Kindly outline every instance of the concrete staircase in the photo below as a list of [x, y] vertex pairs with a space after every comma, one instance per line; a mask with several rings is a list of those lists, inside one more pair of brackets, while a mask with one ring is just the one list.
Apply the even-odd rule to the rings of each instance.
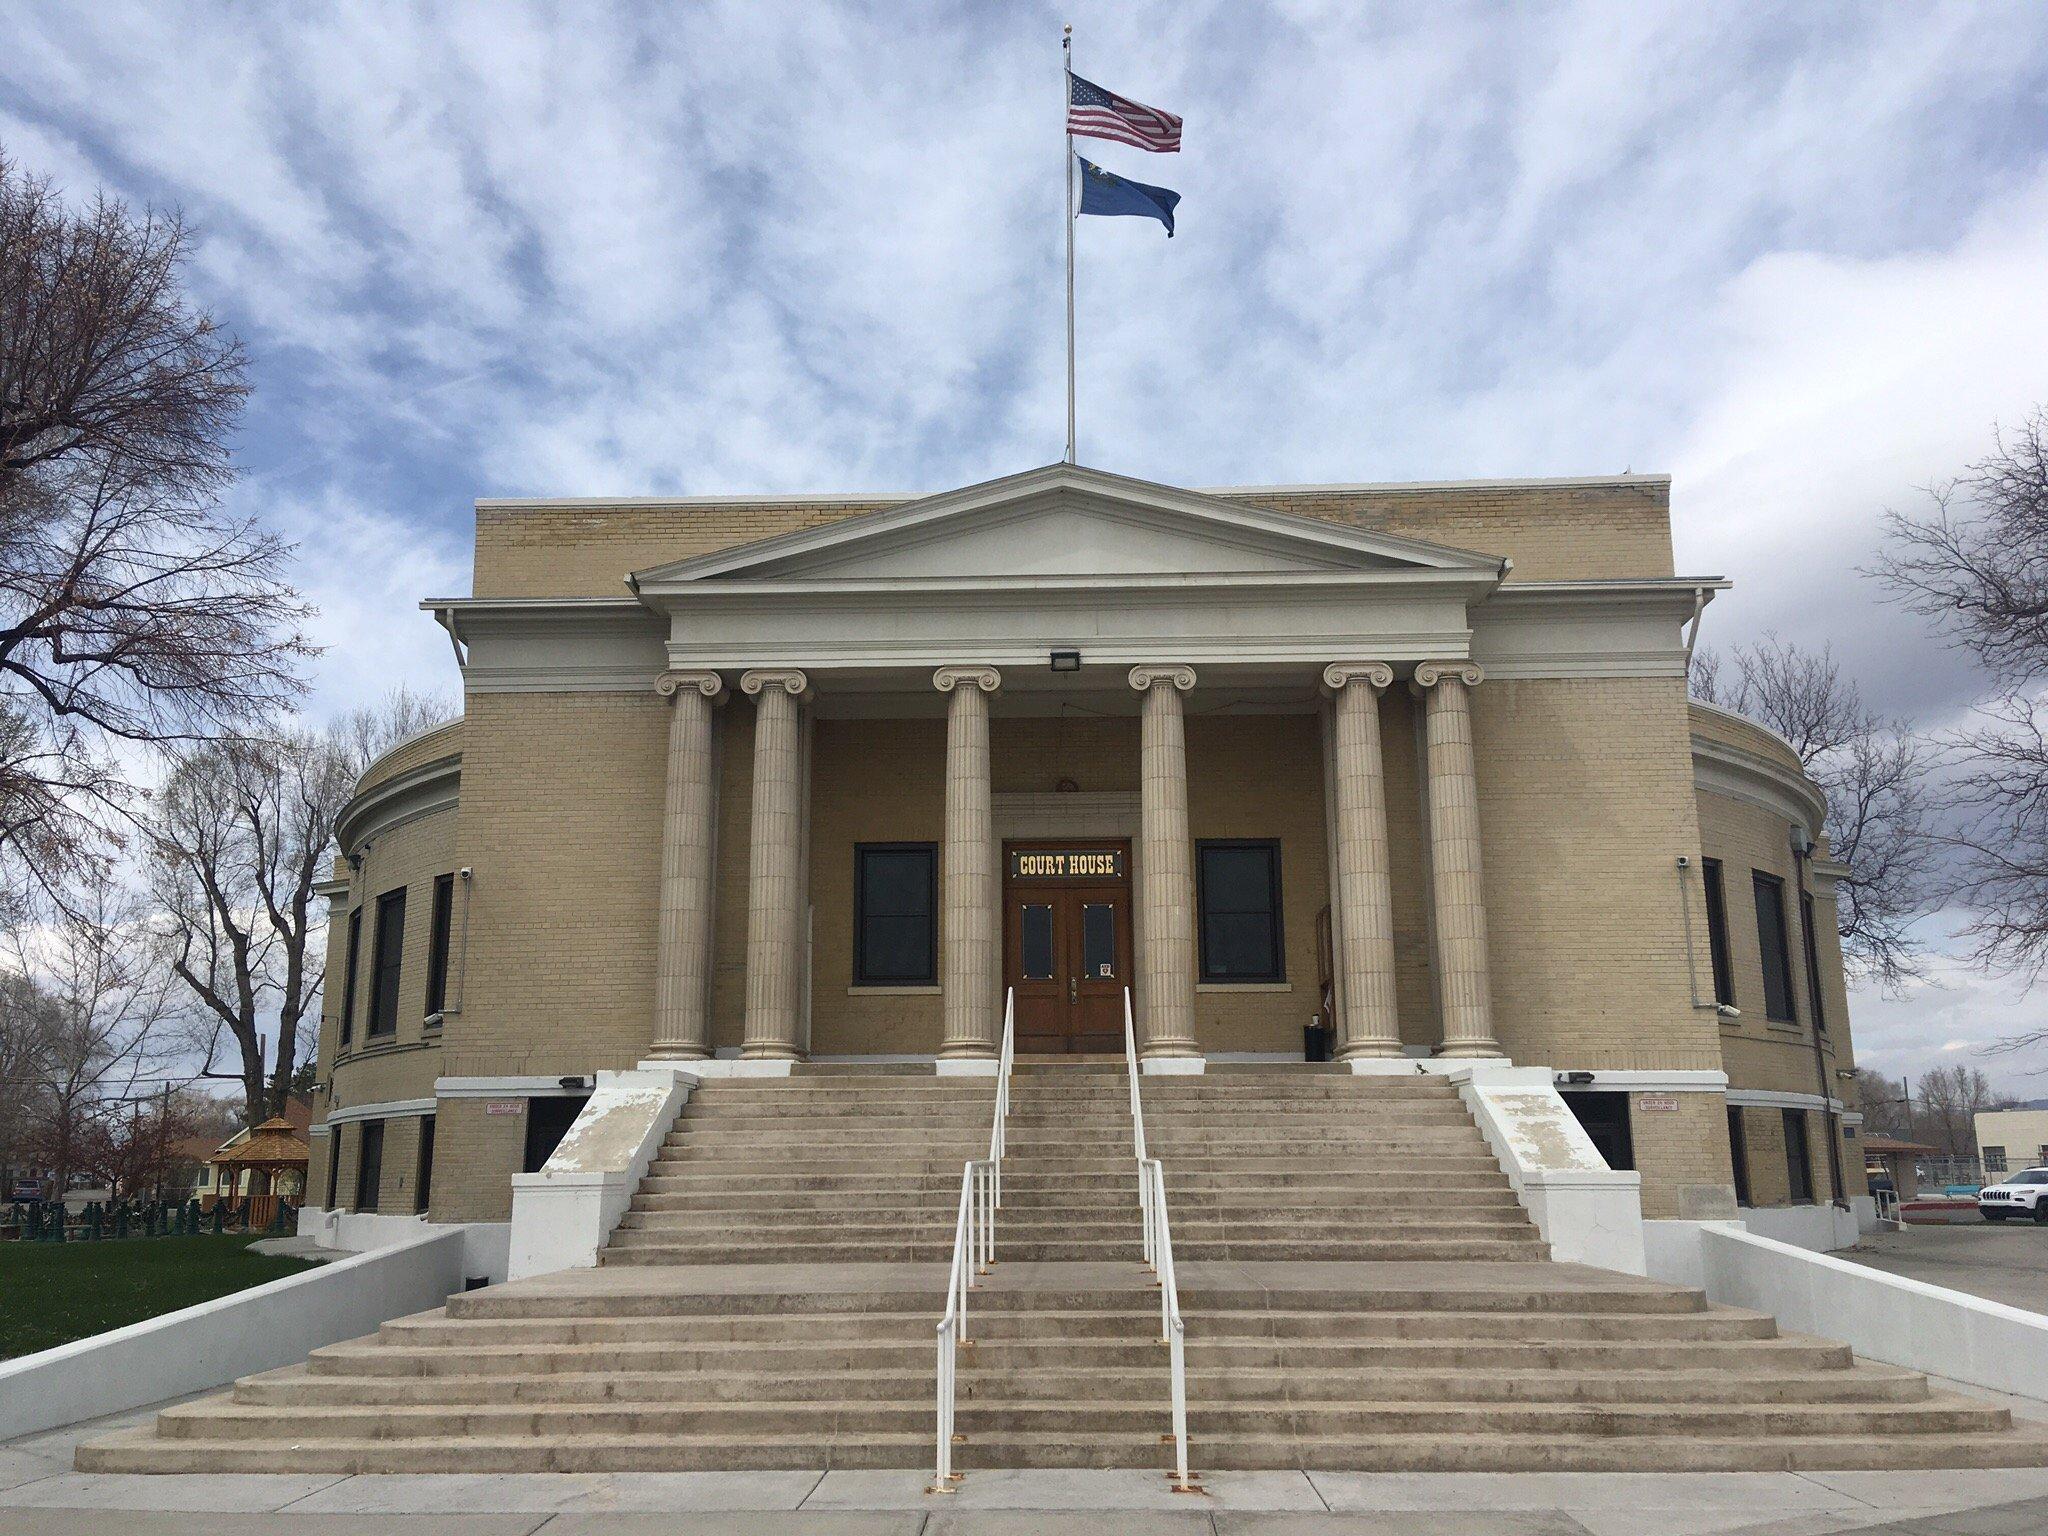
[[[1552, 1262], [1454, 1093], [1435, 1078], [1366, 1078], [1296, 1068], [1145, 1080], [1150, 1150], [1165, 1159], [1188, 1334], [1190, 1424], [1197, 1467], [1446, 1470], [1658, 1470], [2043, 1465], [2048, 1439], [2014, 1431], [2003, 1409], [1935, 1392], [1916, 1374], [1853, 1361], [1844, 1346], [1778, 1336], [1770, 1318], [1709, 1305], [1698, 1291]], [[985, 1152], [992, 1093], [986, 1081], [824, 1073], [704, 1085], [684, 1112], [600, 1266], [451, 1297], [448, 1305], [160, 1415], [154, 1425], [81, 1448], [79, 1467], [97, 1471], [469, 1471], [928, 1466], [931, 1454], [934, 1347], [962, 1161]], [[959, 1467], [1165, 1467], [1168, 1385], [1155, 1286], [1139, 1262], [1125, 1077], [1107, 1066], [1021, 1066], [1015, 1083], [997, 1266], [973, 1295], [960, 1363]]]

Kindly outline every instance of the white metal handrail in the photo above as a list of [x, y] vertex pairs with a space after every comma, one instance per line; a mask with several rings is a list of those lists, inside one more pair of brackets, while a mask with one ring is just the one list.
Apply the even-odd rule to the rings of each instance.
[[967, 1296], [976, 1274], [985, 1274], [994, 1262], [995, 1214], [1001, 1202], [1001, 1165], [1006, 1146], [1006, 1124], [1014, 1059], [1014, 990], [1007, 993], [996, 1079], [996, 1093], [988, 1157], [965, 1162], [956, 1212], [955, 1243], [949, 1268], [946, 1311], [937, 1328], [936, 1447], [934, 1492], [950, 1492], [958, 1477], [951, 1464], [955, 1433], [957, 1350], [967, 1338]]
[[1161, 1339], [1169, 1348], [1172, 1430], [1176, 1464], [1175, 1490], [1185, 1492], [1198, 1491], [1189, 1474], [1185, 1376], [1185, 1327], [1179, 1305], [1163, 1166], [1159, 1160], [1148, 1155], [1143, 1123], [1140, 1078], [1131, 995], [1128, 987], [1124, 989], [1124, 1034], [1134, 1146], [1139, 1185], [1143, 1259], [1157, 1276], [1161, 1294]]

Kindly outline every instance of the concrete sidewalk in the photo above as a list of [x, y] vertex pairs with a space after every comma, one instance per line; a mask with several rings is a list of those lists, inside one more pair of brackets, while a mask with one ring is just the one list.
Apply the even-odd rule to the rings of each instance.
[[0, 1536], [255, 1536], [287, 1529], [313, 1536], [524, 1536], [543, 1531], [549, 1536], [1055, 1536], [1072, 1531], [1131, 1536], [1559, 1536], [1820, 1536], [1851, 1532], [1951, 1536], [2035, 1536], [2048, 1529], [2048, 1468], [1996, 1472], [1636, 1474], [1380, 1474], [1253, 1472], [1211, 1474], [1203, 1496], [1175, 1495], [1157, 1473], [1109, 1471], [993, 1471], [972, 1473], [952, 1496], [927, 1495], [925, 1474], [904, 1471], [455, 1476], [220, 1475], [168, 1476], [85, 1475], [70, 1470], [77, 1441], [150, 1418], [161, 1405], [0, 1445]]

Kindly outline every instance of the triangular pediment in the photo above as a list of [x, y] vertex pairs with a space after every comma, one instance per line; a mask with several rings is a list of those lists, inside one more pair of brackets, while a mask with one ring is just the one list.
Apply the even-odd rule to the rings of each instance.
[[828, 525], [693, 557], [635, 574], [634, 586], [644, 593], [682, 593], [706, 583], [968, 582], [1004, 578], [1092, 581], [1178, 577], [1446, 574], [1499, 578], [1498, 558], [1241, 504], [1224, 498], [1061, 464], [914, 501]]

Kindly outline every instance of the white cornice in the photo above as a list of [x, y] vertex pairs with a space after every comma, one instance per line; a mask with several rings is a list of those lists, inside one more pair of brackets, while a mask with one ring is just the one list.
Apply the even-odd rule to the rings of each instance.
[[344, 854], [354, 853], [363, 841], [384, 834], [396, 826], [432, 814], [453, 809], [457, 805], [462, 757], [459, 751], [419, 765], [351, 798], [336, 818], [335, 839]]
[[327, 1127], [355, 1121], [429, 1115], [435, 1113], [436, 1101], [432, 1097], [412, 1100], [375, 1102], [345, 1107], [330, 1108], [323, 1123]]
[[1826, 805], [1818, 789], [1796, 771], [1780, 763], [1696, 733], [1690, 738], [1696, 789], [1749, 803], [1771, 812], [1802, 828], [1809, 837], [1820, 836]]

